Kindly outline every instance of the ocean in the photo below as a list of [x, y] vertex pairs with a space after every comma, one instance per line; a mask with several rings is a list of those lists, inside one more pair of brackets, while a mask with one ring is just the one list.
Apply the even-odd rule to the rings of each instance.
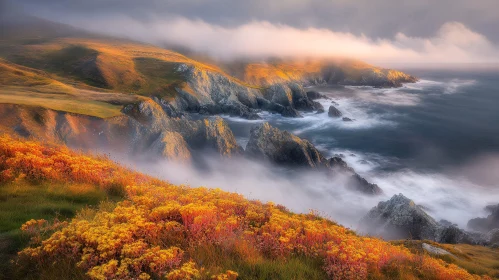
[[[265, 121], [280, 129], [289, 131], [311, 142], [327, 156], [340, 155], [360, 174], [383, 189], [385, 194], [377, 198], [363, 198], [341, 193], [318, 179], [302, 183], [299, 187], [314, 190], [315, 196], [308, 198], [309, 202], [298, 203], [296, 210], [301, 211], [314, 205], [329, 216], [355, 229], [355, 221], [371, 207], [395, 194], [402, 193], [424, 207], [436, 219], [446, 219], [465, 227], [469, 218], [486, 215], [482, 207], [499, 202], [499, 71], [483, 70], [449, 70], [409, 69], [404, 71], [420, 78], [419, 82], [396, 88], [381, 89], [368, 87], [311, 87], [306, 90], [317, 90], [331, 99], [318, 100], [325, 108], [326, 113], [304, 113], [302, 118], [284, 118], [275, 114], [261, 113], [263, 120], [251, 121], [230, 117], [225, 117], [241, 146], [245, 147], [252, 126]], [[327, 112], [330, 105], [334, 105], [347, 117], [355, 121], [345, 122], [338, 118], [329, 118]], [[286, 201], [289, 193], [283, 191], [268, 200]], [[328, 206], [327, 200], [330, 204], [349, 205], [350, 211], [340, 211], [342, 207]]]

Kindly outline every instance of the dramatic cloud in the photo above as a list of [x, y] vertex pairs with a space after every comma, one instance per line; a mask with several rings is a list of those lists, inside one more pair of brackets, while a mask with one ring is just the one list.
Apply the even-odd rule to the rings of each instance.
[[353, 1], [343, 0], [223, 0], [95, 0], [10, 0], [13, 2], [24, 5], [31, 11], [38, 13], [46, 13], [58, 17], [66, 15], [70, 17], [77, 16], [91, 17], [97, 15], [113, 16], [123, 15], [146, 21], [152, 17], [167, 18], [179, 16], [191, 19], [199, 19], [212, 24], [227, 26], [241, 25], [254, 21], [265, 21], [300, 28], [323, 28], [343, 32], [348, 32], [358, 35], [362, 34], [374, 38], [391, 38], [400, 31], [410, 36], [429, 37], [446, 22], [458, 21], [486, 36], [493, 41], [499, 42], [499, 34], [496, 29], [499, 24], [499, 9], [497, 9], [497, 0], [417, 0], [357, 0]]
[[302, 29], [280, 24], [274, 24], [263, 21], [256, 21], [233, 27], [225, 27], [208, 23], [200, 20], [191, 20], [180, 17], [143, 21], [121, 16], [120, 17], [90, 18], [76, 18], [66, 19], [68, 23], [94, 31], [133, 39], [161, 45], [165, 43], [185, 46], [197, 52], [201, 52], [222, 59], [230, 59], [236, 57], [258, 58], [272, 56], [292, 57], [296, 56], [317, 57], [351, 57], [377, 63], [411, 62], [426, 63], [465, 63], [478, 62], [482, 63], [499, 62], [499, 48], [491, 42], [483, 35], [473, 31], [461, 23], [455, 22], [446, 23], [440, 27], [434, 35], [427, 38], [413, 37], [400, 33], [390, 39], [373, 39], [363, 35], [357, 36], [351, 33], [337, 32], [326, 29], [310, 28]]

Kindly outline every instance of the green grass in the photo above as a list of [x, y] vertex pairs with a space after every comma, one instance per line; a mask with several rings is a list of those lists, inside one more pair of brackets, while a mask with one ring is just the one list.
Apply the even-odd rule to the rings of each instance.
[[0, 87], [0, 103], [9, 104], [16, 104], [32, 106], [38, 106], [58, 111], [62, 111], [102, 118], [108, 118], [121, 115], [122, 105], [115, 105], [105, 102], [81, 99], [71, 95], [42, 93], [38, 92], [34, 92], [29, 88]]
[[45, 219], [49, 221], [55, 218], [62, 220], [74, 217], [78, 211], [89, 206], [94, 206], [106, 200], [117, 201], [122, 197], [110, 197], [105, 191], [97, 189], [94, 186], [81, 184], [74, 185], [48, 182], [38, 184], [22, 181], [4, 184], [0, 184], [0, 279], [20, 279], [19, 275], [13, 276], [12, 264], [10, 262], [19, 250], [28, 245], [29, 238], [21, 232], [20, 228], [22, 224], [31, 219]]
[[137, 71], [146, 77], [146, 84], [141, 87], [137, 94], [146, 95], [153, 95], [165, 98], [172, 98], [176, 96], [175, 87], [182, 87], [184, 80], [182, 76], [174, 70], [177, 64], [153, 58], [143, 58], [138, 58], [134, 59], [135, 67]]

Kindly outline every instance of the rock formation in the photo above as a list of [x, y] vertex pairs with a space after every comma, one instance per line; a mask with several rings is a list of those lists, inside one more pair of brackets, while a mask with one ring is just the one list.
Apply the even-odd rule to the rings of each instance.
[[308, 141], [299, 138], [286, 131], [282, 131], [269, 125], [267, 122], [263, 124], [252, 128], [250, 134], [250, 139], [246, 147], [246, 155], [256, 158], [265, 159], [277, 164], [302, 167], [311, 167], [315, 168], [320, 167], [327, 167], [328, 165], [326, 158]]
[[0, 118], [5, 121], [1, 130], [7, 130], [24, 137], [34, 137], [44, 141], [61, 142], [73, 147], [88, 149], [101, 149], [105, 148], [111, 151], [123, 153], [156, 156], [183, 161], [188, 161], [196, 154], [192, 151], [201, 150], [210, 150], [228, 157], [242, 153], [242, 148], [237, 145], [235, 137], [223, 119], [219, 117], [207, 120], [200, 120], [196, 121], [185, 118], [170, 118], [160, 104], [151, 99], [140, 103], [124, 107], [123, 115], [107, 119], [103, 119], [45, 109], [6, 104], [0, 105]]
[[484, 209], [490, 213], [487, 218], [475, 218], [470, 220], [467, 225], [470, 229], [480, 232], [486, 232], [490, 231], [494, 229], [499, 229], [499, 204], [497, 205], [490, 205], [486, 207]]
[[289, 166], [299, 168], [310, 168], [322, 170], [329, 172], [332, 176], [341, 175], [347, 177], [346, 183], [348, 188], [367, 194], [374, 195], [382, 193], [382, 190], [375, 184], [370, 183], [359, 175], [339, 157], [334, 157], [328, 160], [308, 141], [300, 138], [286, 131], [282, 131], [269, 125], [268, 122], [251, 128], [250, 138], [245, 151], [246, 155], [250, 157], [269, 161], [276, 164]]
[[328, 112], [328, 116], [330, 117], [337, 118], [342, 116], [341, 110], [340, 112], [335, 106], [331, 105], [329, 108]]
[[388, 240], [399, 239], [432, 240], [441, 243], [448, 243], [453, 244], [457, 243], [480, 244], [484, 244], [487, 242], [483, 236], [466, 232], [454, 225], [446, 223], [441, 224], [436, 221], [421, 208], [408, 198], [401, 194], [393, 196], [390, 200], [380, 203], [366, 214], [359, 223], [359, 231], [366, 234], [380, 236]]

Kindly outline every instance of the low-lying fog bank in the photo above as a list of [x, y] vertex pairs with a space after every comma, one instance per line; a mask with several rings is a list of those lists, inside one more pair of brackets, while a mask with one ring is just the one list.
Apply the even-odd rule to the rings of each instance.
[[[387, 200], [395, 194], [402, 193], [420, 205], [437, 220], [446, 219], [465, 229], [469, 219], [485, 215], [484, 206], [499, 202], [499, 190], [490, 186], [484, 187], [459, 174], [426, 174], [407, 171], [384, 173], [370, 170], [369, 162], [363, 159], [361, 154], [344, 158], [349, 164], [355, 167], [364, 176], [381, 187], [385, 193], [378, 196], [370, 196], [344, 188], [346, 179], [341, 176], [331, 177], [319, 172], [302, 170], [297, 172], [242, 158], [234, 159], [223, 159], [206, 155], [196, 164], [182, 164], [165, 160], [152, 162], [113, 157], [130, 167], [176, 184], [183, 184], [196, 187], [220, 188], [227, 191], [240, 193], [248, 198], [274, 202], [285, 206], [292, 211], [305, 213], [315, 209], [322, 215], [354, 229], [357, 228], [359, 220], [373, 207], [379, 202]], [[485, 162], [478, 162], [465, 168], [469, 170], [478, 167]]]

